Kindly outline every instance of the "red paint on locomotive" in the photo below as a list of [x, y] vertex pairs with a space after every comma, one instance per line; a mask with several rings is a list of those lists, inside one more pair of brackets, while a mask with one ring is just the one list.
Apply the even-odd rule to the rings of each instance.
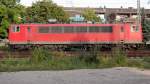
[[[141, 26], [138, 30], [134, 29], [134, 25], [128, 24], [22, 24], [18, 25], [11, 25], [11, 27], [9, 29], [9, 40], [10, 44], [29, 44], [27, 43], [34, 44], [96, 44], [94, 43], [101, 44], [105, 44], [110, 43], [108, 44], [115, 43], [120, 43], [121, 41], [125, 43], [142, 43], [142, 30]], [[64, 32], [64, 28], [66, 28], [67, 27], [73, 27], [73, 29], [79, 30], [76, 28], [80, 28], [79, 32]], [[62, 27], [62, 29], [60, 30], [56, 30], [58, 32], [55, 32], [55, 29], [53, 30], [54, 32], [49, 32], [43, 30], [51, 27]], [[87, 27], [87, 31], [80, 29], [83, 27]], [[96, 31], [96, 29], [96, 28], [101, 27], [103, 27], [102, 28], [98, 30], [99, 32]], [[40, 29], [45, 33], [40, 33], [39, 30]], [[108, 27], [106, 30], [103, 28], [107, 27]], [[92, 26], [93, 28], [96, 27], [93, 31]], [[91, 31], [89, 31], [90, 29], [91, 27]], [[71, 30], [66, 30], [69, 31]], [[95, 32], [93, 32], [94, 30]]]

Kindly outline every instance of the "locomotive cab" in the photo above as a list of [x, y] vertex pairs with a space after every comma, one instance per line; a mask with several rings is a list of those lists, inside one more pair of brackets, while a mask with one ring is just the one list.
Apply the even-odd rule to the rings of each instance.
[[27, 44], [25, 43], [26, 39], [25, 41], [26, 34], [25, 29], [26, 31], [25, 26], [21, 25], [11, 25], [9, 29], [9, 35], [8, 40], [9, 38], [9, 44]]

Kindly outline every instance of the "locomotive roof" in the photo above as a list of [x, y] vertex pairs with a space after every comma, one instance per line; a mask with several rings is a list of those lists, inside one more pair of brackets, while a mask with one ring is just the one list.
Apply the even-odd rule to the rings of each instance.
[[14, 25], [27, 26], [107, 26], [120, 25], [125, 25], [123, 24], [87, 24], [83, 23], [85, 24], [11, 24]]

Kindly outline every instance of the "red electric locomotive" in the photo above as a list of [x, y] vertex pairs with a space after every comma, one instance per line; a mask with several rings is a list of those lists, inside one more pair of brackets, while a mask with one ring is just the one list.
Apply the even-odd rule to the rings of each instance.
[[27, 45], [82, 45], [89, 45], [96, 44], [100, 45], [105, 44], [117, 44], [121, 43], [128, 44], [137, 44], [142, 43], [142, 28], [132, 24], [20, 24], [18, 25], [11, 25], [11, 27], [9, 29], [9, 44], [13, 46], [23, 46], [25, 47]]

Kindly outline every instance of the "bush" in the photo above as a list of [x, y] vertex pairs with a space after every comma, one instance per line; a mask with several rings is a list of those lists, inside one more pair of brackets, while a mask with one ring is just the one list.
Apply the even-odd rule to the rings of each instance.
[[145, 62], [150, 63], [150, 57], [146, 57], [142, 60]]
[[130, 67], [134, 67], [143, 68], [144, 66], [143, 61], [142, 60], [134, 59], [129, 59], [127, 64], [129, 64], [126, 66]]
[[112, 58], [112, 64], [114, 64], [116, 66], [126, 66], [127, 64], [128, 59], [124, 51], [120, 48], [115, 48], [113, 49]]
[[30, 65], [29, 60], [29, 59], [24, 58], [26, 59], [22, 58], [24, 59], [10, 58], [4, 58], [6, 59], [2, 59], [0, 62], [0, 71], [16, 71], [26, 69], [26, 66], [29, 65]]
[[150, 69], [150, 57], [147, 57], [143, 59], [144, 64], [144, 68], [149, 69]]
[[12, 53], [8, 52], [8, 58], [3, 59], [3, 61], [0, 61], [0, 71], [12, 71], [29, 70], [57, 70], [80, 69], [97, 68], [103, 68], [118, 67], [125, 67], [123, 66], [128, 67], [126, 66], [133, 67], [138, 67], [142, 68], [143, 66], [143, 61], [144, 63], [144, 68], [150, 68], [150, 58], [146, 58], [142, 61], [143, 60], [138, 60], [128, 59], [126, 55], [122, 50], [118, 48], [113, 50], [113, 52], [111, 55], [106, 53], [107, 54], [99, 52], [97, 49], [94, 49], [88, 52], [84, 51], [80, 52], [81, 53], [76, 54], [76, 56], [71, 55], [71, 56], [67, 54], [66, 53], [61, 51], [62, 52], [51, 52], [46, 49], [40, 48], [34, 48], [33, 51], [32, 56], [31, 58], [19, 59], [12, 58], [11, 54]]
[[50, 52], [48, 52], [48, 50], [41, 48], [38, 47], [34, 48], [31, 59], [31, 62], [37, 64], [35, 63], [40, 63], [45, 61], [46, 62], [50, 60], [52, 60], [52, 56]]
[[99, 64], [100, 65], [97, 67], [102, 68], [112, 67], [113, 66], [112, 63], [112, 57], [110, 55], [104, 54], [100, 54], [102, 55], [98, 56]]
[[79, 58], [82, 62], [83, 61], [87, 63], [98, 63], [99, 60], [97, 59], [98, 57], [98, 51], [96, 46], [94, 49], [89, 51], [90, 52], [87, 52], [83, 50], [81, 53], [81, 50], [79, 54]]
[[0, 50], [7, 51], [9, 50], [9, 47], [5, 46], [0, 46]]

